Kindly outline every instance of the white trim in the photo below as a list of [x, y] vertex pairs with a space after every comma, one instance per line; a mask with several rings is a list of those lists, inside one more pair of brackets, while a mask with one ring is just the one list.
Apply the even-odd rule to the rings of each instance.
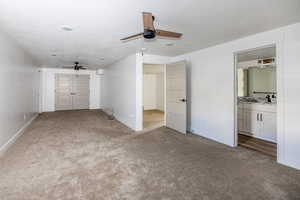
[[234, 138], [233, 147], [237, 147], [238, 145], [238, 100], [237, 102], [238, 94], [238, 82], [237, 73], [238, 65], [237, 54], [239, 53], [234, 53], [234, 94], [233, 92], [234, 96]]
[[284, 98], [285, 100], [284, 81], [284, 71], [285, 73], [284, 67], [285, 69], [284, 62], [284, 43], [285, 33], [283, 33], [282, 38], [279, 39], [276, 43], [276, 74], [277, 101], [277, 122], [277, 140], [276, 138], [277, 144], [277, 162], [286, 165], [285, 156], [285, 105]]
[[137, 53], [136, 56], [136, 118], [135, 131], [142, 131], [143, 129], [143, 86], [143, 65], [144, 67], [143, 61], [144, 57], [142, 53]]
[[1, 148], [0, 146], [0, 157], [4, 155], [4, 154], [17, 140], [27, 129], [31, 124], [38, 116], [38, 114], [35, 114], [32, 118], [19, 129], [15, 135], [10, 138], [8, 142], [7, 142], [3, 145], [2, 146]]
[[[285, 38], [279, 38], [282, 40], [279, 40], [274, 43], [255, 48], [239, 51], [234, 53], [235, 59], [234, 69], [235, 73], [234, 80], [234, 116], [234, 144], [235, 148], [238, 145], [237, 140], [238, 135], [237, 137], [238, 132], [237, 127], [237, 81], [236, 83], [237, 76], [236, 72], [237, 66], [236, 58], [237, 54], [251, 50], [265, 48], [274, 46], [276, 49], [276, 68], [277, 90], [277, 123], [276, 125], [277, 129], [276, 133], [277, 141], [276, 139], [277, 145], [277, 162], [283, 164], [285, 164], [284, 151], [284, 146], [285, 142], [284, 135], [284, 80], [283, 76], [284, 78], [283, 72], [284, 74], [283, 49], [283, 39]], [[257, 138], [262, 139], [262, 138], [257, 137]], [[270, 141], [273, 142], [275, 141]]]
[[166, 91], [167, 89], [166, 88], [167, 84], [166, 79], [167, 78], [166, 74], [166, 70], [167, 64], [165, 64], [163, 65], [164, 71], [164, 126], [166, 126], [166, 119], [167, 121], [166, 115], [166, 111], [167, 105], [166, 98], [167, 100]]

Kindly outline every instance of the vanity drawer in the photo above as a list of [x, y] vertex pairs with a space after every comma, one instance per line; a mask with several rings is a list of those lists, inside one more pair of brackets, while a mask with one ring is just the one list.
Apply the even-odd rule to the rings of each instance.
[[274, 104], [244, 104], [244, 109], [249, 110], [253, 110], [263, 112], [276, 112], [276, 105]]

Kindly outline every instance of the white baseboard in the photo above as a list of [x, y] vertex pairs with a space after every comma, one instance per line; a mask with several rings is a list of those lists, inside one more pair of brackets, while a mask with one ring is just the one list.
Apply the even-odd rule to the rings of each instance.
[[17, 140], [26, 130], [33, 121], [37, 118], [38, 114], [35, 114], [27, 123], [23, 125], [23, 127], [19, 129], [15, 135], [10, 138], [8, 142], [7, 142], [3, 145], [0, 147], [0, 157], [3, 156], [3, 155]]

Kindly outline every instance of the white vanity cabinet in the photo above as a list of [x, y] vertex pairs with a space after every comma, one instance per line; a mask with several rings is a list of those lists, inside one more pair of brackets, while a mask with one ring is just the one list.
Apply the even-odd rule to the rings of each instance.
[[273, 142], [276, 142], [276, 105], [270, 105], [255, 103], [251, 104], [245, 103], [240, 103], [238, 106], [238, 129], [239, 133], [245, 134], [265, 140]]
[[255, 110], [250, 110], [244, 109], [244, 129], [243, 131], [249, 134], [253, 135], [258, 136], [260, 131], [260, 123], [258, 123], [258, 119], [259, 115]]
[[262, 112], [261, 115], [261, 133], [260, 137], [269, 141], [276, 142], [276, 113], [270, 112]]

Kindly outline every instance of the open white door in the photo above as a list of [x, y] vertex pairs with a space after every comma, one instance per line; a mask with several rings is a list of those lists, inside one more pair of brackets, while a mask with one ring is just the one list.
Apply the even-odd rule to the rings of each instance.
[[179, 132], [186, 134], [187, 115], [186, 90], [186, 65], [184, 61], [168, 64], [166, 66], [166, 126]]

